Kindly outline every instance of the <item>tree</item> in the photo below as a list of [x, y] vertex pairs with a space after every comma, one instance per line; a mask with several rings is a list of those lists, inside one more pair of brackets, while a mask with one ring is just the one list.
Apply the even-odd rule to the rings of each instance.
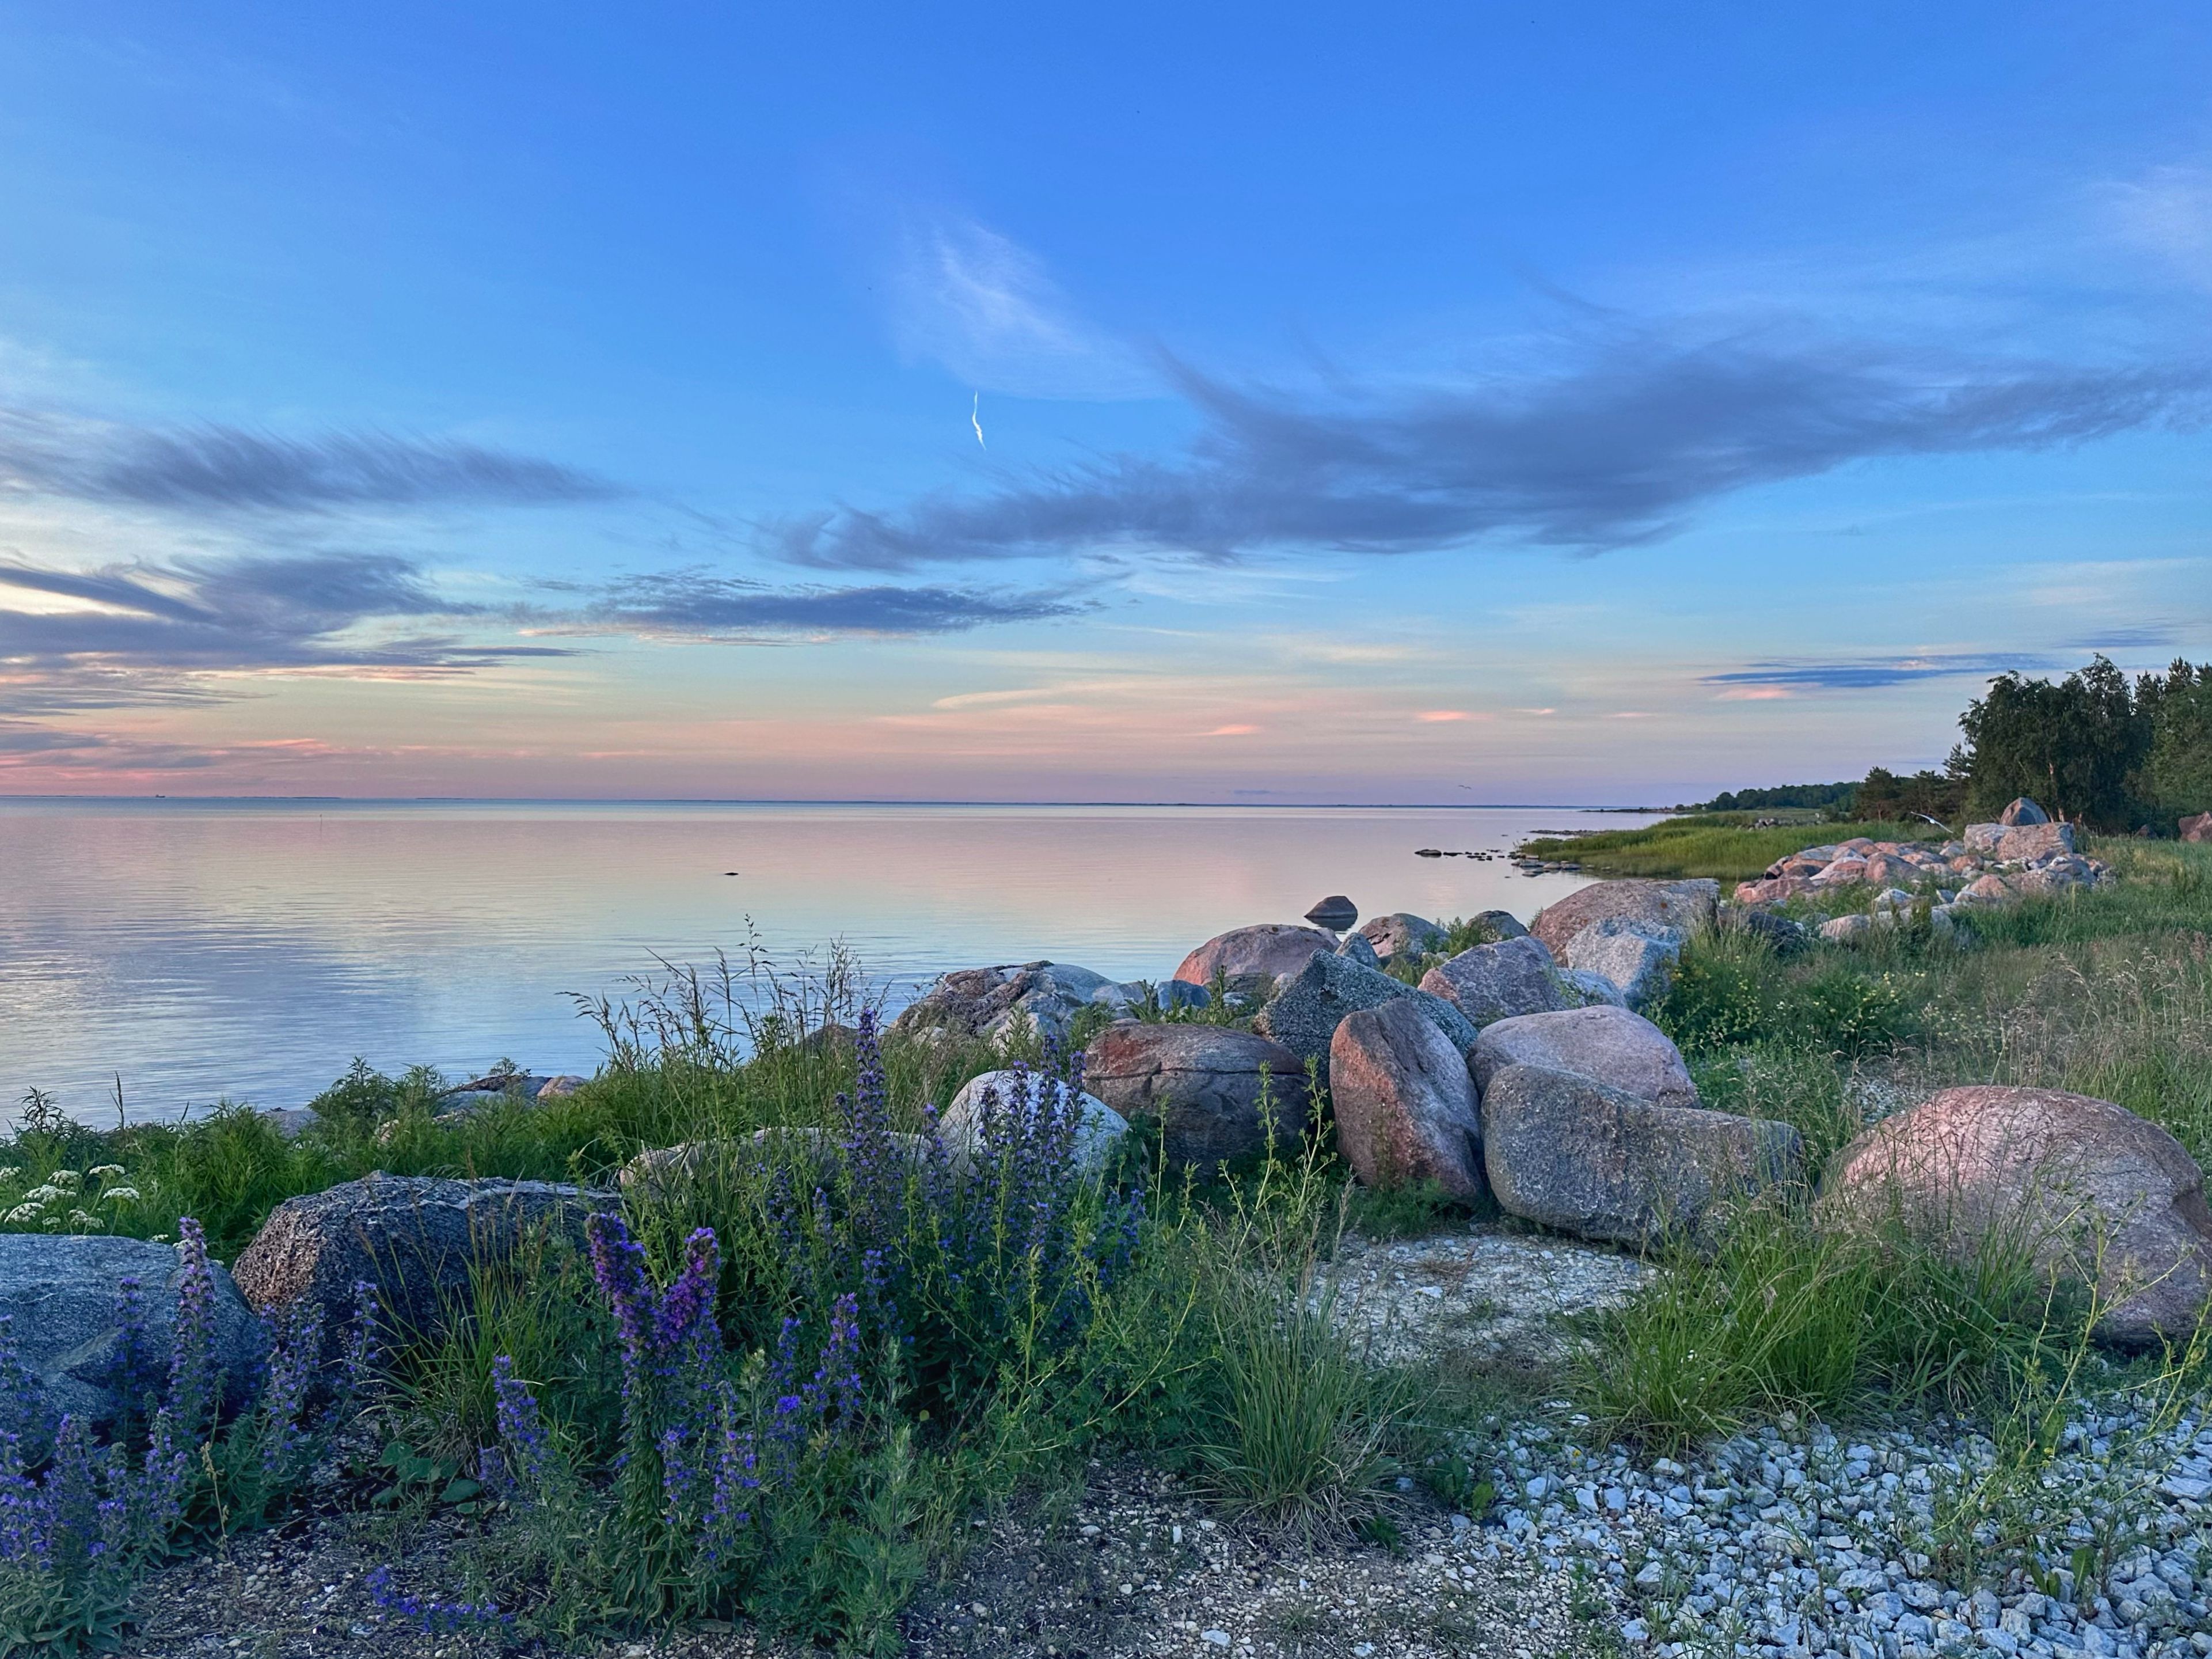
[[2122, 672], [2100, 653], [2087, 666], [2056, 684], [2010, 672], [1998, 678], [1960, 719], [1966, 742], [1952, 755], [1951, 771], [1966, 779], [1966, 808], [1971, 817], [1992, 817], [2013, 797], [2027, 794], [2063, 818], [2101, 829], [2126, 830], [2141, 820], [2140, 775], [2152, 750], [2152, 721]]
[[2186, 816], [2212, 809], [2212, 664], [2198, 668], [2177, 660], [2163, 681], [2147, 675], [2139, 682], [2138, 705], [2150, 703], [2154, 731], [2142, 793], [2166, 816]]

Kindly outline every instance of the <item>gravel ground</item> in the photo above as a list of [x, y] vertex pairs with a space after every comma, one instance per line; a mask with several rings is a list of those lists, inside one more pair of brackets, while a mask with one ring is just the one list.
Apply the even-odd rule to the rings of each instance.
[[[958, 1564], [917, 1597], [903, 1621], [910, 1651], [921, 1656], [1191, 1656], [1197, 1659], [1410, 1659], [1435, 1653], [1533, 1659], [1729, 1656], [1729, 1659], [1928, 1659], [1954, 1654], [2192, 1659], [2212, 1650], [2212, 1419], [2151, 1422], [2142, 1402], [2123, 1400], [2081, 1423], [2051, 1468], [2028, 1481], [2000, 1482], [1990, 1443], [1941, 1419], [1836, 1431], [1787, 1421], [1674, 1463], [1586, 1443], [1585, 1425], [1558, 1402], [1505, 1428], [1487, 1454], [1500, 1499], [1480, 1524], [1402, 1496], [1397, 1547], [1302, 1547], [1231, 1527], [1168, 1475], [1133, 1466], [1092, 1467], [1081, 1489], [979, 1524]], [[1568, 1341], [1562, 1315], [1625, 1298], [1649, 1268], [1614, 1252], [1487, 1225], [1414, 1241], [1354, 1244], [1328, 1270], [1340, 1316], [1400, 1364], [1460, 1357], [1541, 1377]], [[390, 1552], [353, 1518], [333, 1512], [173, 1567], [144, 1586], [132, 1651], [161, 1659], [228, 1652], [462, 1659], [499, 1650], [489, 1637], [424, 1636], [376, 1605], [365, 1577]], [[695, 1629], [660, 1638], [584, 1646], [592, 1659], [789, 1653], [742, 1630]], [[434, 1594], [447, 1534], [422, 1528], [395, 1565], [410, 1589]], [[2073, 1564], [2032, 1578], [2006, 1551], [2022, 1538]], [[2076, 1547], [2119, 1540], [2096, 1583], [2075, 1583]], [[1980, 1492], [1981, 1529], [1943, 1523], [1959, 1496]]]

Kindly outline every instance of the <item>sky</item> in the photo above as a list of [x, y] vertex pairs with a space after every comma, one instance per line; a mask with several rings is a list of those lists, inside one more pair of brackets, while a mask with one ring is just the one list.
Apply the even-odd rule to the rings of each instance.
[[902, 6], [17, 3], [0, 11], [0, 793], [1636, 804], [1942, 763], [1961, 708], [2000, 672], [2063, 672], [2100, 651], [2134, 670], [2212, 650], [2212, 15], [2201, 4], [1901, 6]]

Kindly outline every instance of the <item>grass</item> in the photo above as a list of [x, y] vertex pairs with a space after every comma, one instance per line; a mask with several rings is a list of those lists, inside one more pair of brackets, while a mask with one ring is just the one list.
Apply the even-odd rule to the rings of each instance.
[[1709, 878], [1731, 881], [1758, 878], [1775, 860], [1809, 845], [1864, 836], [1875, 840], [1942, 839], [1947, 833], [1924, 823], [1849, 823], [1757, 829], [1749, 827], [1754, 814], [1705, 814], [1670, 819], [1640, 829], [1533, 840], [1516, 848], [1516, 854], [1540, 859], [1575, 861], [1593, 873], [1615, 877]]

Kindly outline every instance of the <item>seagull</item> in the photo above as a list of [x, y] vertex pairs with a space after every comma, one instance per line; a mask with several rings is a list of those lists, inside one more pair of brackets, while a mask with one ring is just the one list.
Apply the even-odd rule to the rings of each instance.
[[988, 448], [980, 423], [980, 392], [976, 392], [971, 404], [971, 422], [980, 447]]

